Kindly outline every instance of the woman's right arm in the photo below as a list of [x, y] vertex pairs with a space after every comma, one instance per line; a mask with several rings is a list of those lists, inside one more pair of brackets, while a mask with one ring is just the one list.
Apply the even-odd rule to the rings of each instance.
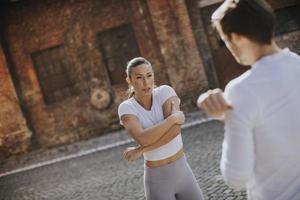
[[[154, 143], [147, 146], [128, 147], [123, 153], [124, 158], [129, 161], [133, 161], [137, 159], [145, 152], [153, 150], [158, 148], [166, 144], [176, 137], [180, 132], [181, 128], [181, 125], [175, 124], [159, 139], [159, 140]], [[163, 104], [163, 108], [164, 118], [168, 118], [171, 114], [180, 110], [180, 99], [176, 96], [174, 96], [170, 98]]]
[[[150, 146], [144, 146], [140, 147], [140, 150], [143, 152], [151, 151], [152, 150], [160, 147], [166, 144], [176, 137], [181, 131], [181, 125], [175, 124], [159, 139], [159, 140], [154, 143], [149, 145]], [[180, 111], [180, 99], [176, 96], [172, 96], [174, 97], [170, 97], [163, 105], [163, 110], [164, 118], [166, 118], [170, 116], [173, 113]]]
[[139, 145], [144, 146], [148, 146], [156, 142], [174, 125], [179, 125], [183, 124], [185, 119], [184, 114], [180, 111], [176, 111], [178, 112], [173, 113], [169, 116], [163, 121], [151, 127], [144, 129], [142, 127], [139, 120], [136, 116], [128, 114], [129, 115], [123, 115], [121, 118], [123, 124], [128, 133]]

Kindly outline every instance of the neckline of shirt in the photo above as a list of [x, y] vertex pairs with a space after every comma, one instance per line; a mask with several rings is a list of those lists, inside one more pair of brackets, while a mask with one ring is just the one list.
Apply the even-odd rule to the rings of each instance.
[[152, 112], [154, 104], [154, 91], [155, 87], [152, 92], [152, 98], [151, 96], [152, 100], [152, 104], [150, 110], [148, 110], [141, 105], [134, 97], [131, 97], [132, 100], [134, 104], [141, 108], [145, 111], [148, 112]]
[[285, 48], [279, 52], [269, 55], [267, 55], [261, 58], [252, 65], [252, 67], [253, 69], [259, 67], [257, 66], [264, 65], [266, 63], [271, 62], [269, 61], [274, 62], [274, 60], [280, 59], [283, 56], [289, 53], [290, 52], [289, 48]]

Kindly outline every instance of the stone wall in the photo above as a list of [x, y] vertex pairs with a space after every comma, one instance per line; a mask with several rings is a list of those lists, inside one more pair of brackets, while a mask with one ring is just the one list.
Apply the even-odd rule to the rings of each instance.
[[[124, 73], [126, 62], [134, 56], [142, 56], [150, 60], [156, 73], [156, 85], [168, 84], [174, 87], [182, 100], [184, 111], [194, 108], [197, 95], [207, 88], [207, 81], [201, 58], [198, 52], [186, 6], [184, 0], [127, 0], [107, 0], [103, 1], [93, 0], [26, 0], [6, 5], [3, 14], [3, 20], [4, 38], [7, 44], [7, 55], [11, 60], [11, 67], [16, 73], [13, 78], [17, 83], [17, 90], [22, 98], [22, 103], [28, 112], [26, 116], [36, 141], [42, 147], [49, 147], [69, 143], [99, 135], [120, 128], [117, 115], [117, 108], [120, 102], [126, 98], [127, 83], [119, 78], [125, 77]], [[125, 29], [130, 32], [130, 43], [123, 42], [121, 46], [111, 39], [123, 34]], [[118, 51], [114, 51], [119, 48], [124, 48], [122, 56]], [[126, 52], [129, 49], [135, 49], [130, 52]], [[126, 53], [130, 54], [130, 58]], [[119, 56], [115, 58], [111, 56]]]
[[9, 72], [7, 66], [7, 62], [3, 52], [2, 46], [0, 43], [0, 78], [1, 82], [0, 87], [0, 145], [0, 160], [2, 160], [13, 154], [26, 152], [29, 149], [31, 132], [28, 130], [27, 125], [20, 108], [19, 103], [13, 83], [9, 75]]

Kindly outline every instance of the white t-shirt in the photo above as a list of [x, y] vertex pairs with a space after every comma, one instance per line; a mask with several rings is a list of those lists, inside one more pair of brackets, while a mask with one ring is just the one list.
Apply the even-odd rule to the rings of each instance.
[[[138, 103], [133, 97], [126, 100], [119, 105], [118, 112], [120, 120], [120, 124], [122, 124], [121, 117], [123, 115], [129, 114], [134, 115], [138, 118], [141, 124], [144, 129], [151, 127], [164, 120], [163, 109], [162, 110], [163, 105], [170, 97], [177, 96], [176, 92], [171, 87], [166, 85], [159, 86], [161, 87], [154, 88], [152, 95], [152, 106], [150, 110], [147, 110]], [[167, 158], [173, 155], [179, 151], [183, 146], [182, 142], [181, 133], [173, 139], [168, 143], [158, 148], [144, 153], [144, 159], [149, 161], [160, 160]]]
[[221, 171], [227, 184], [236, 188], [246, 188], [249, 200], [300, 200], [300, 104], [300, 57], [286, 49], [284, 50], [278, 53], [264, 57], [255, 63], [250, 70], [228, 84], [225, 90], [225, 97], [233, 106], [233, 110], [225, 113], [225, 134], [223, 145], [221, 163]]

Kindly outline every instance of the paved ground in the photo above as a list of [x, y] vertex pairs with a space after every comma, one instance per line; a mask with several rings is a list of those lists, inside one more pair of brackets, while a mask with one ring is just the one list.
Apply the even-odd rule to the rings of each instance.
[[[143, 194], [143, 162], [141, 158], [136, 163], [128, 163], [122, 159], [121, 154], [122, 150], [128, 145], [121, 146], [64, 161], [30, 170], [6, 176], [0, 177], [0, 199], [3, 200], [101, 200], [127, 200], [144, 199]], [[206, 199], [217, 200], [241, 200], [246, 199], [244, 192], [235, 192], [225, 186], [220, 176], [219, 165], [221, 142], [223, 138], [223, 125], [216, 121], [212, 121], [187, 128], [183, 131], [183, 137], [185, 149], [189, 162], [204, 193]]]
[[[32, 151], [23, 155], [19, 155], [13, 156], [8, 160], [0, 164], [0, 178], [4, 175], [8, 173], [14, 173], [15, 170], [23, 169], [29, 166], [43, 165], [55, 162], [59, 160], [69, 159], [75, 156], [89, 154], [92, 152], [100, 151], [104, 149], [111, 149], [114, 145], [118, 145], [121, 143], [128, 143], [129, 138], [124, 130], [120, 130], [98, 137], [87, 140], [80, 141], [76, 143], [53, 148], [49, 149], [41, 149], [37, 151]], [[182, 127], [193, 126], [191, 125], [202, 123], [202, 121], [208, 119], [205, 113], [197, 111], [194, 112], [186, 113], [186, 122]]]

